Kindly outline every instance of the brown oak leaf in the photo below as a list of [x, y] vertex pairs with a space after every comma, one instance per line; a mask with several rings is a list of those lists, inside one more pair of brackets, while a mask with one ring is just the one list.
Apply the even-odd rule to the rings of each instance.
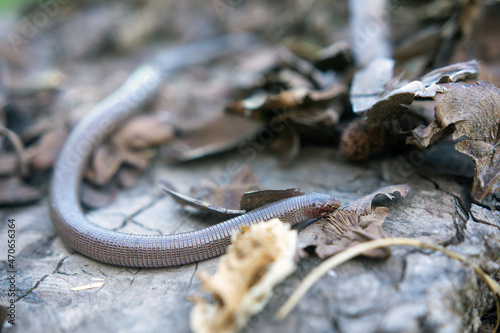
[[[373, 210], [372, 203], [373, 199], [379, 195], [384, 195], [391, 199], [395, 198], [392, 193], [398, 192], [402, 198], [406, 198], [410, 188], [407, 184], [384, 187], [332, 213], [307, 227], [299, 233], [298, 244], [298, 257], [302, 258], [308, 254], [303, 249], [311, 246], [315, 247], [315, 253], [322, 259], [333, 255], [341, 251], [360, 243], [384, 237], [381, 227], [386, 218], [389, 214], [389, 209], [385, 207], [377, 207]], [[365, 252], [364, 255], [375, 258], [387, 258], [390, 254], [390, 250], [385, 248]]]
[[474, 200], [478, 201], [500, 190], [500, 148], [500, 89], [485, 81], [480, 81], [474, 84], [449, 83], [439, 85], [445, 88], [445, 92], [436, 95], [435, 120], [426, 127], [421, 126], [412, 131], [413, 136], [407, 139], [407, 143], [414, 144], [421, 148], [425, 148], [450, 132], [454, 140], [464, 138], [454, 146], [456, 150], [471, 157], [475, 164], [475, 173], [471, 195]]

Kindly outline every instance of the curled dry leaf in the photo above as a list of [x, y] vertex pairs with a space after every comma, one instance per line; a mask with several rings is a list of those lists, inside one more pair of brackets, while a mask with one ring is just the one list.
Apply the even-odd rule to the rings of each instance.
[[316, 61], [315, 66], [321, 70], [333, 70], [340, 71], [344, 70], [354, 63], [351, 47], [347, 41], [343, 40], [339, 40], [330, 45], [323, 49], [317, 52], [316, 57]]
[[199, 276], [202, 282], [202, 289], [211, 293], [214, 302], [210, 303], [200, 297], [194, 297], [195, 305], [192, 310], [190, 318], [190, 325], [192, 330], [197, 333], [223, 333], [234, 332], [242, 328], [251, 316], [262, 310], [270, 297], [274, 286], [280, 282], [295, 270], [293, 259], [296, 247], [297, 233], [277, 218], [270, 221], [256, 224], [249, 227], [243, 227], [241, 231], [233, 235], [232, 243], [227, 253], [219, 261], [216, 273], [212, 277], [206, 272], [200, 272]]
[[163, 191], [169, 194], [180, 204], [190, 206], [202, 211], [219, 214], [226, 216], [229, 215], [236, 216], [246, 213], [242, 210], [237, 210], [229, 209], [211, 204], [211, 203], [190, 197], [177, 192], [173, 190], [169, 187], [167, 183], [159, 183]]
[[110, 149], [113, 145], [110, 143], [106, 144], [103, 144], [97, 147], [93, 153], [91, 163], [89, 168], [86, 173], [86, 179], [92, 183], [96, 185], [103, 185], [108, 184], [119, 169], [123, 161], [119, 152], [114, 149]]
[[[384, 195], [390, 199], [394, 198], [393, 193], [398, 192], [402, 198], [406, 198], [410, 188], [407, 184], [384, 187], [368, 195], [345, 207], [334, 212], [305, 228], [299, 235], [298, 248], [298, 256], [303, 257], [307, 255], [304, 249], [311, 246], [315, 246], [315, 253], [321, 258], [325, 258], [333, 255], [345, 249], [360, 243], [384, 237], [381, 227], [386, 218], [389, 214], [389, 209], [385, 207], [372, 208], [372, 202], [375, 197], [379, 195]], [[389, 257], [390, 253], [388, 249], [381, 248], [364, 253], [365, 256], [377, 258], [382, 258]]]
[[174, 131], [171, 125], [163, 123], [156, 117], [152, 115], [143, 115], [135, 118], [128, 122], [113, 136], [112, 140], [122, 147], [126, 147], [128, 149], [146, 149], [164, 144], [171, 140], [174, 136]]
[[300, 148], [301, 136], [305, 137], [322, 138], [332, 136], [332, 128], [338, 123], [342, 108], [338, 107], [346, 90], [345, 84], [331, 71], [323, 72], [308, 61], [297, 56], [283, 47], [279, 53], [282, 63], [277, 65], [266, 73], [263, 82], [258, 82], [253, 91], [244, 92], [247, 97], [233, 102], [226, 106], [226, 112], [254, 119], [265, 120], [269, 125], [269, 129], [273, 131], [276, 138], [273, 142], [274, 147], [278, 152], [284, 165], [290, 163], [297, 155]]
[[366, 111], [367, 122], [371, 125], [377, 125], [387, 120], [401, 117], [409, 108], [409, 106], [415, 98], [423, 98], [432, 97], [438, 92], [442, 92], [440, 87], [435, 85], [439, 83], [455, 82], [459, 80], [464, 80], [478, 75], [479, 65], [476, 60], [458, 63], [436, 69], [421, 77], [416, 81], [408, 82], [393, 78], [394, 61], [391, 59], [381, 58], [374, 61], [367, 66], [356, 73], [353, 78], [353, 82], [350, 93], [350, 97], [354, 112], [362, 112]]
[[419, 80], [426, 87], [427, 87], [433, 84], [442, 83], [446, 83], [455, 82], [472, 78], [477, 76], [479, 71], [479, 62], [476, 60], [471, 60], [469, 61], [461, 62], [438, 68], [422, 76]]
[[26, 152], [29, 157], [32, 168], [36, 170], [46, 170], [52, 167], [55, 162], [64, 143], [68, 135], [68, 131], [64, 128], [56, 128], [44, 134], [36, 145], [29, 148]]
[[304, 195], [305, 193], [296, 188], [291, 188], [284, 190], [263, 190], [244, 193], [241, 198], [240, 205], [241, 209], [246, 209], [244, 210], [249, 211], [257, 208], [277, 201], [282, 200], [293, 197], [298, 196]]
[[448, 83], [440, 85], [445, 89], [444, 93], [436, 95], [435, 120], [426, 127], [418, 127], [412, 132], [413, 136], [407, 139], [408, 143], [414, 144], [421, 148], [428, 146], [451, 131], [453, 139], [465, 138], [454, 146], [456, 150], [472, 158], [475, 164], [475, 173], [471, 195], [477, 202], [488, 196], [500, 190], [500, 151], [499, 147], [500, 141], [500, 89], [485, 81], [480, 81], [475, 84]]
[[250, 197], [252, 193], [268, 192], [266, 191], [258, 191], [263, 188], [259, 184], [257, 177], [252, 171], [249, 165], [244, 165], [237, 173], [232, 176], [227, 185], [220, 185], [212, 181], [207, 180], [203, 180], [201, 184], [191, 189], [191, 193], [194, 197], [187, 196], [176, 192], [173, 186], [164, 181], [160, 182], [160, 186], [164, 191], [172, 196], [179, 204], [190, 206], [198, 210], [216, 214], [228, 218], [243, 214], [247, 211], [252, 209], [249, 204], [243, 207], [242, 202], [248, 192]]
[[[290, 110], [298, 114], [298, 109], [307, 118], [308, 110], [312, 107], [325, 107], [333, 100], [345, 92], [344, 86], [337, 82], [334, 82], [323, 90], [317, 90], [302, 86], [284, 90], [277, 94], [269, 93], [261, 90], [256, 92], [249, 97], [243, 100], [234, 102], [227, 106], [226, 111], [232, 113], [248, 116], [260, 117], [267, 114], [275, 114], [277, 110], [284, 111], [286, 116]], [[338, 114], [334, 117], [338, 118]]]
[[229, 184], [222, 186], [209, 181], [202, 181], [202, 185], [191, 188], [191, 193], [198, 198], [198, 199], [176, 192], [173, 186], [164, 180], [159, 184], [163, 191], [171, 195], [179, 204], [190, 206], [198, 210], [206, 212], [213, 213], [229, 218], [236, 216], [265, 205], [281, 200], [305, 194], [298, 189], [274, 190], [262, 190], [257, 178], [248, 165], [244, 165], [231, 179]]
[[465, 62], [457, 63], [434, 70], [423, 76], [419, 80], [408, 83], [398, 82], [393, 89], [387, 89], [379, 96], [377, 100], [366, 112], [366, 119], [368, 124], [372, 126], [378, 125], [387, 120], [401, 117], [405, 112], [409, 110], [409, 105], [413, 102], [415, 98], [432, 98], [438, 93], [444, 92], [444, 88], [437, 84], [442, 83], [454, 82], [478, 76], [479, 63], [475, 60]]
[[415, 98], [434, 98], [437, 102], [434, 111], [434, 120], [427, 126], [420, 125], [412, 131], [412, 136], [407, 139], [407, 143], [416, 145], [420, 148], [427, 147], [446, 135], [453, 133], [453, 139], [466, 138], [454, 146], [456, 150], [472, 158], [475, 164], [475, 173], [471, 195], [474, 200], [478, 201], [500, 190], [499, 164], [500, 158], [497, 148], [500, 141], [499, 125], [500, 121], [499, 89], [486, 81], [481, 81], [475, 84], [468, 84], [454, 83], [454, 81], [467, 79], [478, 75], [478, 61], [472, 60], [467, 62], [458, 63], [437, 69], [421, 77], [419, 81], [414, 81], [388, 93], [371, 107], [366, 113], [368, 125], [379, 125], [388, 120], [400, 117], [408, 108]]
[[[132, 119], [121, 127], [110, 139], [107, 143], [102, 144], [96, 148], [91, 160], [90, 166], [86, 173], [86, 179], [95, 185], [102, 186], [108, 184], [117, 173], [123, 164], [127, 164], [141, 170], [145, 169], [149, 165], [150, 161], [155, 155], [154, 148], [171, 140], [174, 136], [174, 131], [171, 125], [162, 122], [154, 116], [150, 115], [144, 115]], [[129, 179], [124, 184], [133, 184], [133, 180]]]
[[414, 101], [415, 97], [432, 97], [436, 95], [436, 93], [444, 91], [442, 87], [438, 85], [433, 85], [426, 88], [420, 81], [413, 81], [400, 88], [392, 91], [377, 102], [366, 112], [366, 122], [371, 126], [379, 125], [388, 120], [400, 118], [409, 108], [410, 104]]

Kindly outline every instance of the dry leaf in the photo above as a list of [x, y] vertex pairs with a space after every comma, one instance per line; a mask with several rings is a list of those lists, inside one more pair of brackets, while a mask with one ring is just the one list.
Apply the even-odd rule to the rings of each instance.
[[337, 82], [334, 82], [323, 90], [317, 90], [302, 86], [299, 86], [284, 90], [277, 94], [260, 90], [244, 100], [234, 102], [226, 108], [228, 112], [247, 116], [257, 114], [259, 118], [261, 114], [266, 112], [271, 114], [276, 113], [276, 109], [284, 111], [286, 116], [287, 109], [296, 110], [297, 108], [301, 109], [303, 113], [307, 114], [310, 107], [314, 106], [318, 107], [325, 106], [334, 99], [338, 97], [345, 92], [345, 87]]
[[[112, 136], [108, 142], [102, 144], [95, 149], [91, 159], [90, 166], [85, 175], [86, 179], [95, 185], [103, 186], [109, 183], [114, 176], [119, 172], [121, 165], [126, 164], [132, 166], [141, 171], [147, 168], [151, 160], [156, 154], [154, 148], [171, 140], [174, 136], [174, 131], [171, 125], [162, 122], [154, 116], [150, 115], [143, 115], [132, 119], [126, 123]], [[121, 182], [124, 184], [129, 184], [134, 183], [131, 178]]]
[[223, 114], [196, 129], [184, 132], [164, 150], [166, 158], [174, 162], [181, 162], [199, 158], [221, 152], [238, 147], [241, 143], [249, 140], [256, 135], [263, 126], [262, 122], [226, 114]]
[[240, 232], [233, 234], [232, 244], [229, 248], [227, 254], [221, 257], [215, 274], [211, 276], [206, 272], [200, 272], [199, 276], [202, 282], [202, 289], [211, 293], [214, 302], [210, 303], [200, 297], [194, 297], [195, 305], [192, 310], [190, 318], [190, 325], [192, 330], [197, 333], [223, 333], [236, 332], [246, 324], [249, 318], [263, 309], [271, 295], [273, 287], [295, 270], [293, 259], [296, 247], [297, 233], [278, 219], [274, 219], [268, 222], [260, 223], [247, 227], [243, 227]]
[[90, 166], [85, 175], [87, 180], [96, 185], [104, 185], [109, 183], [120, 167], [123, 161], [120, 152], [116, 149], [110, 148], [114, 144], [109, 143], [99, 145], [94, 151], [92, 157]]
[[123, 188], [129, 188], [135, 185], [140, 178], [142, 174], [142, 170], [128, 165], [122, 165], [118, 173], [117, 181], [119, 185]]
[[245, 208], [241, 207], [240, 200], [243, 200], [245, 194], [254, 192], [262, 189], [258, 181], [257, 177], [252, 171], [249, 165], [244, 165], [237, 173], [232, 176], [227, 185], [221, 185], [209, 180], [203, 180], [200, 185], [191, 188], [191, 196], [184, 195], [175, 191], [173, 187], [167, 182], [164, 181], [159, 184], [165, 192], [171, 195], [178, 202], [183, 205], [191, 206], [198, 210], [216, 214], [228, 218], [243, 214], [250, 209], [247, 207]]
[[214, 213], [226, 216], [237, 216], [245, 213], [245, 210], [237, 210], [229, 209], [215, 205], [214, 205], [209, 202], [193, 198], [182, 194], [175, 191], [170, 188], [169, 184], [162, 182], [160, 185], [163, 191], [169, 194], [179, 203], [183, 205], [194, 207], [198, 210], [207, 212]]
[[[375, 197], [379, 195], [384, 195], [390, 199], [395, 198], [391, 193], [398, 192], [402, 198], [406, 198], [410, 188], [408, 185], [395, 185], [382, 188], [368, 195], [345, 207], [334, 212], [312, 224], [301, 231], [299, 235], [298, 254], [300, 258], [307, 256], [307, 253], [303, 250], [307, 247], [314, 246], [316, 255], [321, 258], [325, 258], [333, 255], [345, 249], [360, 243], [384, 237], [381, 229], [382, 225], [389, 213], [388, 207], [378, 207], [372, 210], [372, 202]], [[388, 257], [390, 253], [388, 249], [378, 249], [364, 253], [364, 255], [376, 258], [383, 258]]]
[[300, 143], [301, 143], [299, 131], [295, 125], [287, 126], [280, 132], [278, 133], [276, 137], [270, 146], [272, 151], [276, 152], [280, 158], [280, 162], [282, 166], [288, 165], [298, 156], [300, 149]]
[[262, 190], [244, 193], [241, 198], [240, 205], [241, 209], [249, 211], [257, 208], [277, 201], [282, 200], [293, 197], [298, 196], [306, 194], [295, 188], [291, 188], [284, 190]]
[[247, 97], [235, 101], [226, 106], [226, 112], [254, 119], [265, 120], [269, 125], [269, 129], [273, 131], [275, 139], [273, 143], [284, 165], [290, 163], [297, 155], [300, 148], [301, 136], [312, 136], [315, 140], [319, 137], [327, 141], [331, 138], [334, 126], [338, 123], [343, 108], [337, 107], [346, 91], [346, 85], [331, 71], [323, 72], [308, 61], [297, 56], [288, 50], [283, 48], [279, 54], [283, 63], [271, 69], [264, 78], [264, 82], [259, 82], [252, 92], [244, 92]]
[[353, 64], [353, 57], [351, 47], [347, 41], [343, 40], [339, 40], [330, 45], [323, 49], [317, 52], [316, 57], [316, 61], [315, 66], [321, 70], [325, 71], [330, 70], [342, 71]]
[[390, 92], [374, 104], [366, 113], [366, 122], [371, 126], [379, 125], [388, 120], [400, 118], [408, 110], [410, 105], [416, 97], [434, 97], [439, 92], [444, 92], [443, 88], [438, 85], [433, 85], [426, 87], [419, 81], [413, 81], [403, 86]]
[[475, 173], [471, 195], [476, 201], [480, 201], [485, 197], [500, 190], [500, 153], [498, 147], [500, 143], [500, 89], [485, 81], [480, 81], [475, 84], [450, 83], [441, 85], [446, 91], [442, 94], [436, 95], [437, 104], [435, 108], [435, 121], [425, 127], [419, 127], [412, 131], [413, 136], [407, 139], [408, 143], [414, 144], [421, 148], [428, 146], [451, 131], [453, 139], [466, 138], [454, 145], [456, 150], [471, 157], [475, 163]]
[[476, 60], [471, 60], [469, 61], [461, 62], [438, 68], [422, 76], [419, 80], [426, 87], [433, 85], [431, 84], [444, 83], [456, 82], [458, 81], [476, 77], [479, 71], [479, 62]]
[[252, 170], [249, 165], [243, 165], [236, 173], [232, 175], [227, 185], [221, 185], [215, 182], [206, 180], [201, 182], [200, 186], [193, 187], [191, 190], [192, 195], [198, 198], [218, 206], [233, 210], [248, 210], [248, 208], [242, 208], [240, 202], [241, 199], [245, 193], [262, 190], [265, 188], [260, 185], [258, 178]]
[[36, 145], [29, 148], [26, 152], [27, 155], [29, 155], [30, 163], [33, 169], [38, 170], [47, 170], [52, 167], [55, 162], [64, 143], [68, 135], [67, 129], [63, 128], [56, 128], [44, 134]]
[[439, 83], [454, 82], [477, 76], [479, 69], [478, 62], [474, 60], [454, 64], [434, 70], [416, 80], [411, 82], [401, 81], [397, 78], [393, 79], [393, 73], [394, 61], [391, 59], [378, 59], [370, 64], [365, 68], [357, 72], [354, 76], [350, 94], [350, 97], [354, 112], [366, 112], [367, 121], [371, 126], [380, 124], [384, 121], [401, 117], [409, 108], [409, 106], [415, 98], [423, 98], [434, 97], [437, 92], [442, 92], [442, 88], [435, 85]]
[[175, 136], [173, 126], [160, 121], [157, 117], [150, 115], [144, 115], [134, 118], [128, 122], [112, 137], [112, 141], [121, 147], [125, 147], [131, 149], [145, 149], [157, 146], [159, 146], [168, 142]]
[[290, 67], [304, 76], [308, 78], [313, 84], [321, 89], [323, 89], [330, 85], [326, 82], [332, 82], [330, 74], [321, 71], [308, 61], [298, 56], [293, 52], [285, 47], [282, 47], [279, 51], [279, 56], [283, 62], [282, 67]]
[[455, 149], [471, 157], [476, 165], [474, 181], [471, 196], [477, 201], [500, 190], [500, 184], [498, 163], [500, 159], [496, 147], [500, 141], [499, 136], [500, 108], [498, 104], [500, 90], [486, 81], [481, 81], [475, 84], [445, 83], [471, 78], [478, 74], [478, 61], [472, 60], [439, 68], [421, 77], [419, 81], [414, 81], [388, 93], [374, 104], [367, 112], [367, 124], [372, 125], [379, 125], [388, 120], [400, 117], [405, 113], [415, 98], [434, 98], [437, 102], [434, 114], [435, 119], [427, 126], [420, 125], [412, 131], [412, 137], [407, 138], [407, 143], [416, 145], [420, 148], [427, 147], [448, 134], [453, 133], [453, 139], [467, 138], [455, 145]]

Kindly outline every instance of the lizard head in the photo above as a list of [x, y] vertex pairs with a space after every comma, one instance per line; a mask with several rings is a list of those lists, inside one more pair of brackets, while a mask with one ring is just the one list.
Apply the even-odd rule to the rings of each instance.
[[314, 197], [313, 202], [312, 204], [315, 209], [317, 209], [317, 213], [316, 213], [318, 217], [322, 217], [327, 215], [333, 212], [339, 208], [341, 204], [340, 200], [328, 195], [319, 193], [313, 193]]

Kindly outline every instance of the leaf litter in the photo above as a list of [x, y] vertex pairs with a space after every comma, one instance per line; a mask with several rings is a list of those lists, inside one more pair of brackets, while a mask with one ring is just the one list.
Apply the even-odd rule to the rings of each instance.
[[[484, 43], [489, 37], [492, 41], [499, 30], [491, 27], [491, 16], [495, 21], [494, 11], [486, 11], [487, 20], [478, 21], [483, 27], [476, 32], [472, 30], [478, 2], [433, 1], [414, 6], [391, 18], [396, 25], [399, 21], [413, 28], [402, 29], [392, 28], [395, 40], [407, 42], [395, 46], [394, 61], [389, 58], [371, 64], [355, 72], [349, 95], [353, 111], [367, 117], [353, 118], [345, 100], [350, 79], [348, 71], [356, 64], [357, 45], [349, 45], [340, 40], [314, 54], [325, 41], [338, 39], [338, 33], [326, 28], [318, 34], [324, 39], [316, 45], [291, 38], [290, 47], [306, 59], [302, 59], [285, 49], [275, 53], [261, 64], [255, 86], [227, 105], [226, 112], [235, 113], [250, 121], [239, 128], [254, 134], [265, 125], [285, 125], [285, 130], [279, 132], [274, 147], [285, 164], [293, 162], [306, 138], [321, 138], [331, 146], [338, 138], [338, 133], [343, 132], [341, 145], [351, 161], [365, 160], [386, 149], [393, 153], [403, 150], [405, 142], [423, 148], [448, 139], [461, 140], [454, 145], [456, 150], [470, 157], [476, 165], [471, 195], [477, 202], [499, 191], [498, 168], [498, 88], [484, 81], [472, 84], [453, 83], [459, 81], [485, 77], [485, 73], [479, 73], [477, 61], [464, 61], [459, 47], [469, 44], [482, 53], [481, 60], [489, 59], [489, 64], [482, 62], [481, 67], [487, 69], [486, 78], [494, 83], [498, 76], [493, 59], [498, 59], [495, 42]], [[128, 130], [116, 133], [116, 140], [97, 148], [83, 193], [83, 201], [92, 203], [88, 207], [98, 207], [109, 202], [116, 195], [118, 184], [131, 187], [155, 155], [155, 147], [171, 140], [170, 157], [178, 163], [233, 149], [244, 139], [239, 130], [223, 136], [224, 128], [232, 125], [225, 114], [213, 123], [202, 121], [198, 132], [175, 128], [163, 122], [153, 121], [144, 126], [149, 120], [132, 120]], [[373, 197], [367, 196], [365, 201], [358, 201], [306, 228], [305, 234], [316, 235], [321, 242], [314, 243], [317, 255], [325, 257], [351, 245], [383, 237], [380, 227], [389, 212], [385, 207], [372, 207]], [[165, 28], [158, 10], [159, 3], [139, 5], [141, 16], [151, 19], [144, 25], [129, 25], [136, 13], [127, 15], [126, 24], [115, 25], [112, 18], [105, 25], [86, 24], [97, 30], [97, 44], [87, 37], [75, 50], [69, 47], [75, 38], [70, 32], [60, 33], [60, 45], [70, 57], [75, 54], [81, 57], [110, 48], [116, 50], [130, 50], [140, 45], [142, 40]], [[62, 126], [52, 130], [19, 135], [27, 145], [32, 169], [47, 170], [54, 163], [67, 127]], [[200, 187], [196, 196], [218, 203], [222, 207], [236, 207], [244, 187], [236, 178], [229, 181], [233, 188]], [[51, 98], [45, 92], [60, 89], [60, 84], [43, 80], [33, 88], [26, 84], [17, 91], [31, 96], [18, 103], [25, 105], [48, 105]], [[11, 151], [2, 150], [2, 173], [11, 177], [15, 168]], [[1, 180], [0, 190], [22, 189], [22, 184], [10, 178]], [[411, 29], [421, 34], [421, 22], [437, 23], [423, 34], [406, 36]], [[196, 28], [184, 22], [182, 28], [172, 30], [182, 32], [185, 40]], [[417, 81], [407, 81], [401, 68], [420, 77]], [[125, 12], [127, 4], [114, 7], [115, 18]], [[29, 191], [21, 195], [18, 202], [39, 196]], [[110, 28], [117, 41], [117, 45], [109, 45], [108, 36]], [[206, 140], [207, 128], [214, 128], [214, 141]], [[427, 70], [456, 61], [460, 62], [431, 71], [426, 75], [420, 75]], [[380, 52], [365, 48], [367, 60]], [[7, 55], [18, 66], [23, 66], [23, 59]], [[387, 255], [388, 251], [372, 247], [371, 252]], [[395, 189], [403, 198], [404, 185], [395, 185]], [[256, 28], [260, 25], [247, 18], [245, 24]], [[354, 29], [360, 32], [366, 27], [362, 21]], [[374, 192], [390, 195], [390, 187]], [[91, 15], [77, 15], [78, 20], [89, 20]], [[428, 102], [435, 104], [418, 109], [418, 105]], [[229, 203], [221, 197], [232, 197]], [[364, 246], [361, 253], [370, 254]], [[376, 76], [373, 71], [384, 71]], [[199, 17], [206, 24], [208, 19]]]
[[[357, 244], [376, 239], [383, 238], [382, 225], [389, 214], [389, 209], [386, 207], [379, 207], [373, 208], [372, 203], [374, 198], [381, 195], [385, 196], [390, 199], [394, 198], [393, 193], [398, 193], [404, 200], [411, 188], [407, 185], [395, 185], [382, 188], [334, 212], [305, 228], [300, 232], [298, 240], [298, 256], [302, 258], [308, 255], [303, 249], [314, 246], [316, 255], [322, 259], [326, 258], [344, 250]], [[374, 258], [387, 258], [391, 253], [386, 249], [378, 249], [370, 252], [363, 253], [363, 255]]]

